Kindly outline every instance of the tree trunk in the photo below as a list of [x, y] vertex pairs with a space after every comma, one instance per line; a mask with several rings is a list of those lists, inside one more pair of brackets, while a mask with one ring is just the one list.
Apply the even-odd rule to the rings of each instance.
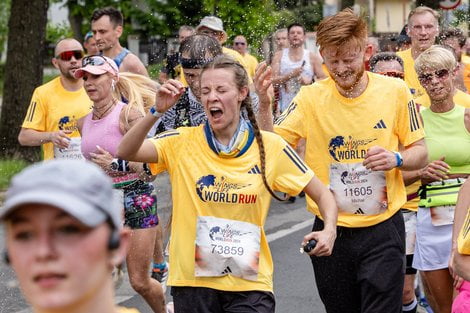
[[83, 17], [82, 15], [75, 12], [74, 8], [78, 6], [79, 6], [78, 1], [76, 0], [68, 0], [67, 2], [68, 14], [68, 18], [73, 34], [74, 38], [81, 43], [83, 42], [84, 35], [81, 28], [83, 21]]
[[39, 148], [26, 148], [19, 145], [17, 137], [34, 89], [42, 83], [43, 71], [43, 61], [45, 49], [45, 41], [47, 18], [48, 0], [13, 0], [11, 4], [11, 12], [8, 26], [9, 28], [7, 57], [5, 69], [4, 94], [0, 122], [0, 157], [7, 158], [21, 158], [30, 161], [37, 160]]

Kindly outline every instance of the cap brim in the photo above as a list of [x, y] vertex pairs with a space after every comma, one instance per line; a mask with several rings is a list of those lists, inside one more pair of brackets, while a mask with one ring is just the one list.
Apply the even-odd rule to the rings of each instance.
[[88, 65], [84, 67], [76, 70], [74, 74], [74, 77], [78, 79], [79, 78], [83, 77], [85, 72], [87, 72], [94, 75], [101, 75], [107, 72], [106, 70], [98, 68], [99, 67], [93, 66]]
[[0, 210], [0, 219], [4, 219], [9, 214], [19, 207], [26, 204], [44, 204], [59, 208], [77, 219], [86, 226], [95, 227], [101, 224], [107, 219], [106, 215], [91, 204], [86, 202], [72, 194], [66, 194], [49, 190], [33, 190], [35, 191], [20, 193], [8, 199]]

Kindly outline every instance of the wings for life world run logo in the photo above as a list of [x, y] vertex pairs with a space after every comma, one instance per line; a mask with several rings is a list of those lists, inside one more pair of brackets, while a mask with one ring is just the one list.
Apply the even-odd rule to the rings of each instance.
[[367, 151], [366, 146], [377, 139], [376, 138], [360, 139], [356, 139], [349, 135], [347, 139], [343, 136], [336, 136], [330, 140], [328, 149], [329, 153], [335, 161], [339, 162], [343, 160], [360, 159], [364, 159], [366, 155]]
[[232, 183], [227, 181], [225, 177], [218, 178], [213, 175], [207, 175], [198, 179], [196, 183], [196, 192], [200, 199], [204, 202], [231, 203], [246, 204], [256, 203], [257, 199], [257, 194], [248, 194], [240, 193], [239, 190], [251, 185], [252, 184], [246, 184]]
[[78, 129], [75, 117], [63, 116], [65, 117], [60, 118], [59, 121], [58, 126], [60, 130], [69, 131], [74, 131]]
[[240, 240], [235, 238], [238, 238], [245, 235], [252, 233], [233, 228], [232, 226], [227, 224], [228, 225], [222, 226], [216, 226], [212, 227], [209, 231], [209, 236], [212, 241], [218, 241], [229, 242], [238, 243], [242, 241]]

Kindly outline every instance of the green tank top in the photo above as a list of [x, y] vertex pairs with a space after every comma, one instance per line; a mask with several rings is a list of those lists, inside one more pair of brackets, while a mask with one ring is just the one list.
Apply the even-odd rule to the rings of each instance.
[[429, 160], [433, 161], [445, 156], [445, 161], [450, 167], [450, 173], [470, 173], [470, 132], [466, 129], [464, 120], [465, 112], [465, 108], [456, 104], [453, 109], [444, 113], [435, 113], [428, 109], [422, 110], [421, 113], [423, 119], [425, 134], [425, 140], [428, 151]]

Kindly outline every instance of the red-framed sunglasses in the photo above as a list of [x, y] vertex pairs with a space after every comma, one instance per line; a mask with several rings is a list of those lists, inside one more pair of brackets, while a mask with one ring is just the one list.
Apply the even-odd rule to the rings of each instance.
[[64, 61], [70, 61], [72, 57], [72, 56], [77, 60], [83, 59], [84, 53], [82, 50], [73, 50], [71, 51], [65, 51], [56, 56], [56, 59], [60, 59]]

